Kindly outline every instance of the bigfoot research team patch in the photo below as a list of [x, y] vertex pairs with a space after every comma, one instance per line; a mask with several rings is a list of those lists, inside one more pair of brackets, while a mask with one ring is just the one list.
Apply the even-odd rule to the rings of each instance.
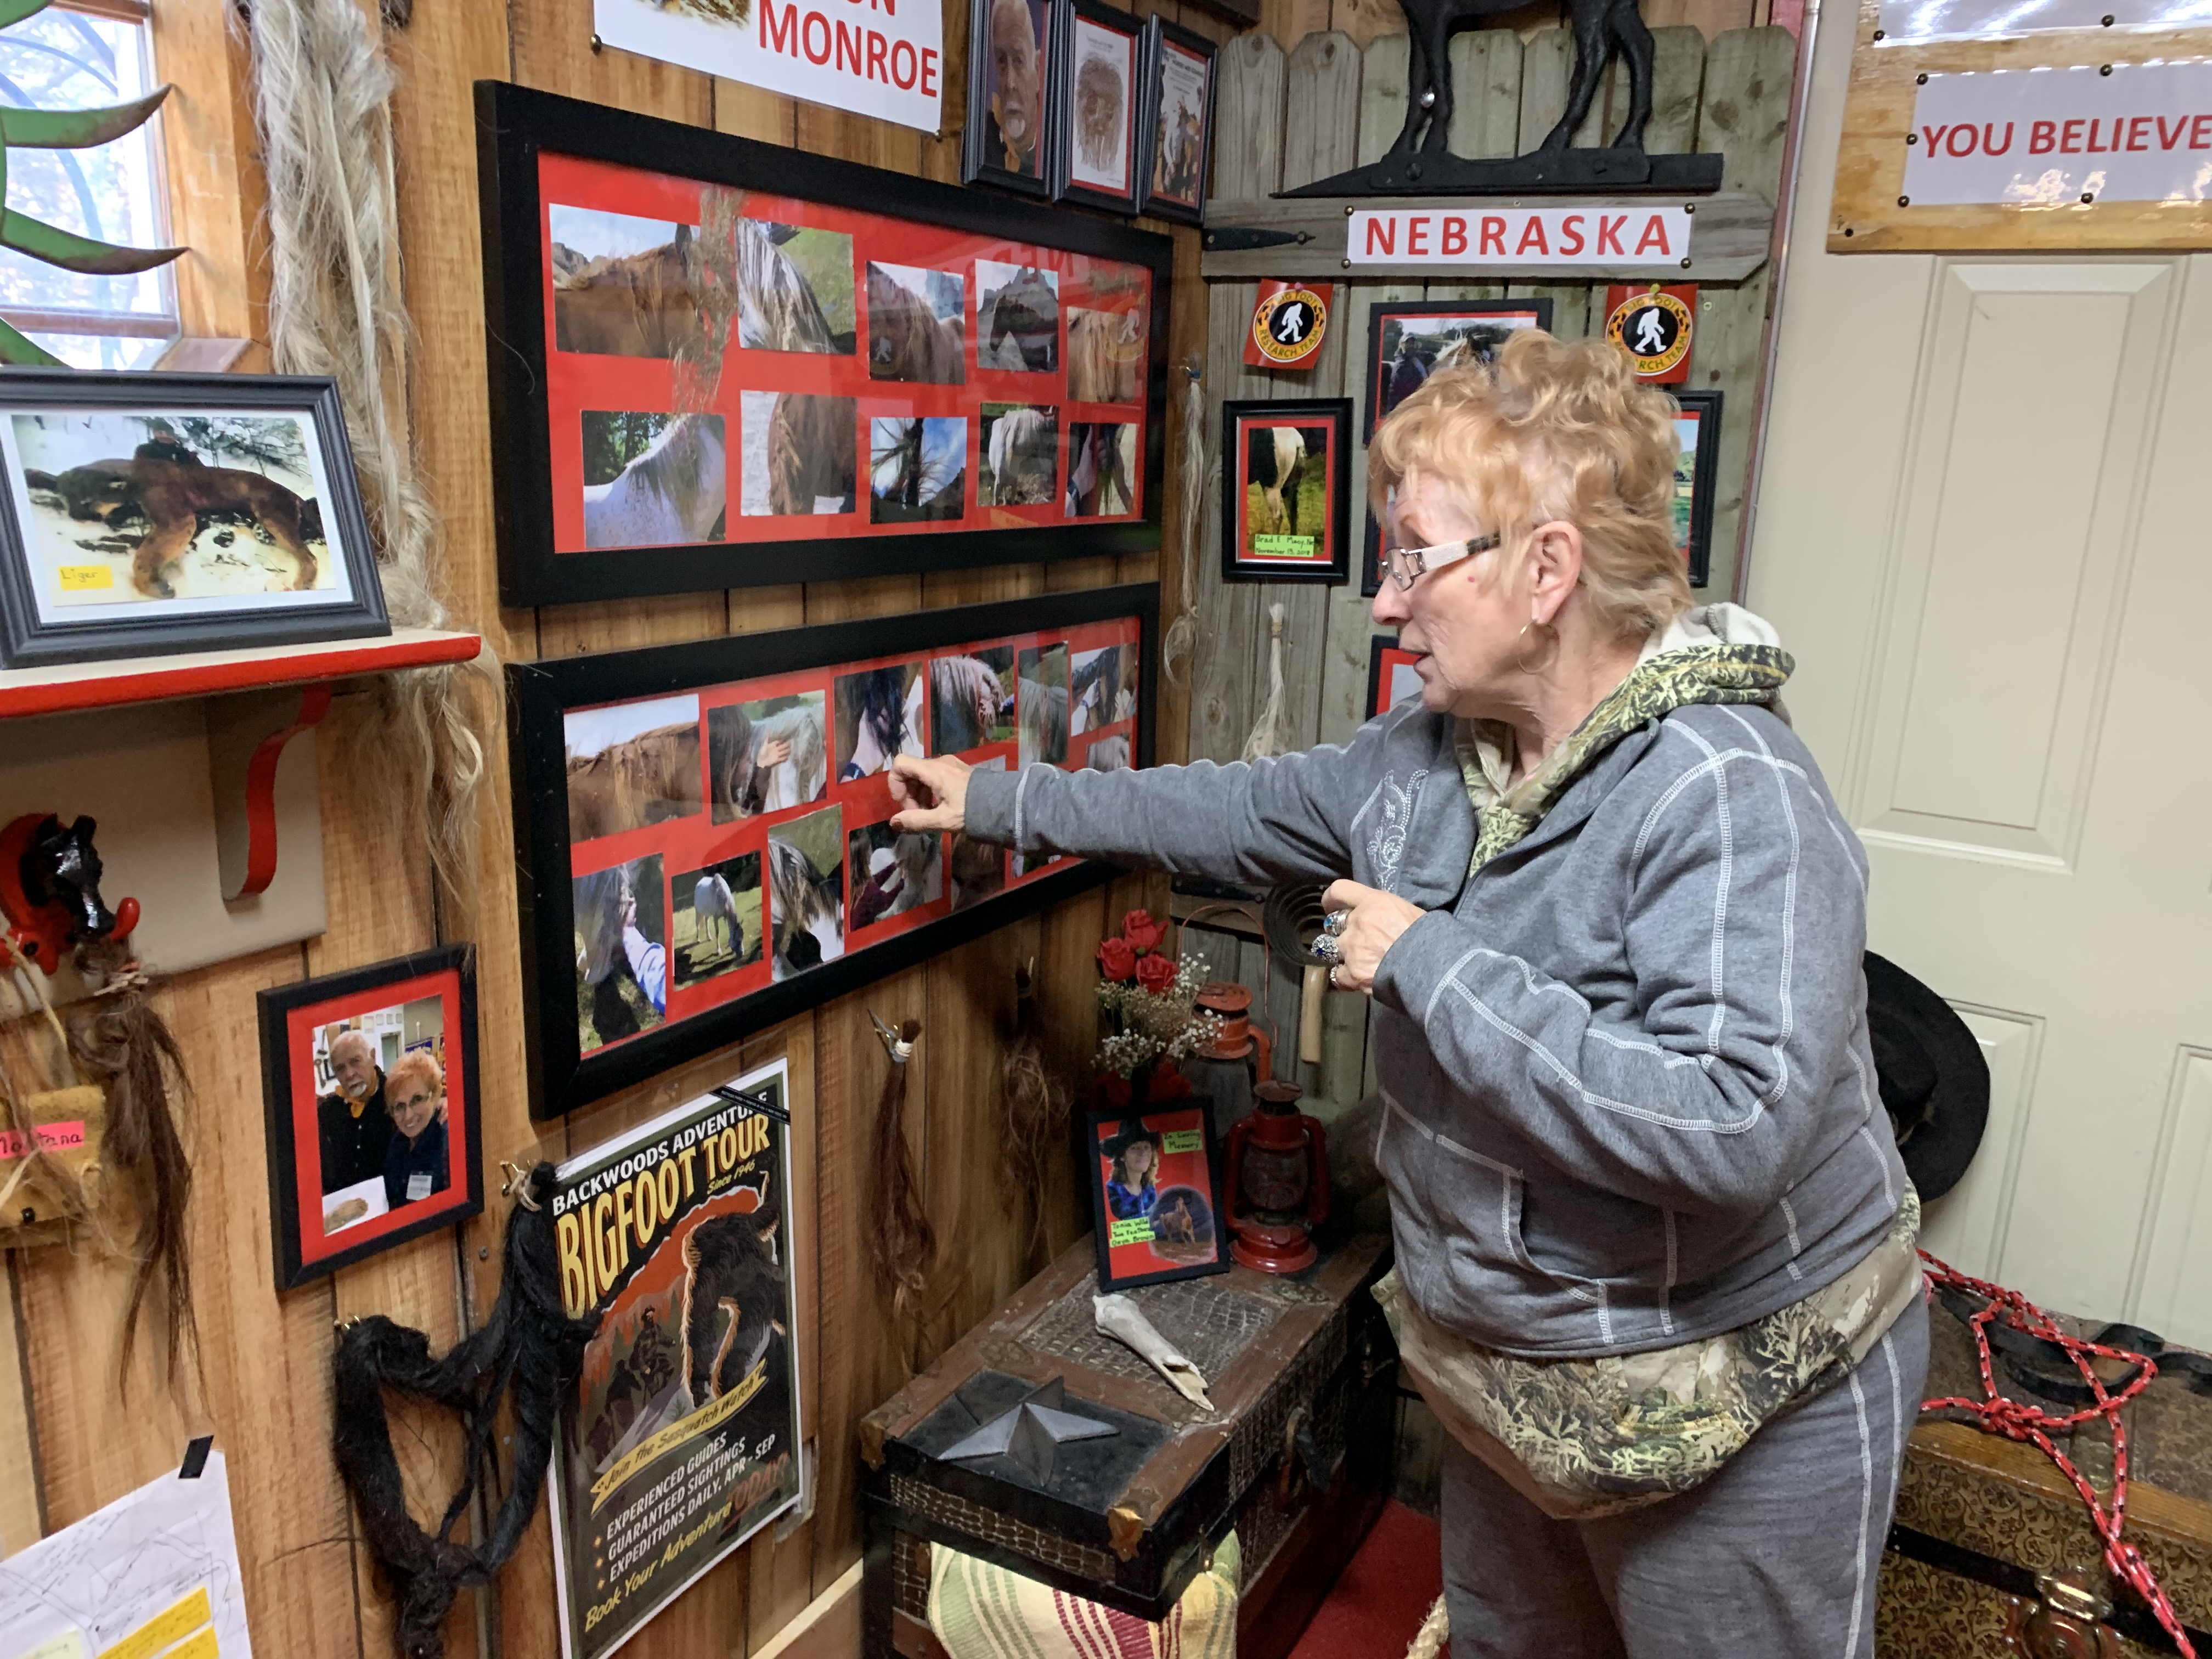
[[1686, 380], [1693, 331], [1697, 289], [1695, 285], [1664, 286], [1655, 284], [1610, 288], [1606, 337], [1629, 356], [1638, 378], [1659, 384]]
[[1325, 336], [1333, 284], [1303, 285], [1276, 281], [1261, 283], [1243, 356], [1247, 366], [1287, 368], [1304, 367], [1319, 349]]

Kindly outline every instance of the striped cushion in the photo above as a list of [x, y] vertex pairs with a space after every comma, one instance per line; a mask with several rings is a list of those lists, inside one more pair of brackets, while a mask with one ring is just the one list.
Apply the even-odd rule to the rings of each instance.
[[1193, 1579], [1167, 1619], [1156, 1624], [1060, 1591], [1037, 1581], [939, 1545], [932, 1545], [928, 1609], [930, 1627], [952, 1659], [1234, 1659], [1241, 1561], [1233, 1532], [1214, 1551], [1209, 1566]]

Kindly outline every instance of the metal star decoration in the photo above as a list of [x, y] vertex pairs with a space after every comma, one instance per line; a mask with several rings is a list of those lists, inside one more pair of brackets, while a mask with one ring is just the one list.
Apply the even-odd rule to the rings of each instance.
[[1037, 1387], [941, 1454], [945, 1461], [974, 1461], [994, 1455], [1008, 1456], [1040, 1487], [1048, 1486], [1055, 1464], [1057, 1445], [1064, 1442], [1109, 1437], [1120, 1432], [1114, 1425], [1066, 1411], [1064, 1380], [1055, 1378]]

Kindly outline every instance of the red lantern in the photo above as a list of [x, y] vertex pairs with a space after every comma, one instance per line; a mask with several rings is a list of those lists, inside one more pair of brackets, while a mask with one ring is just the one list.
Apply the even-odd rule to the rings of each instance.
[[1268, 1081], [1255, 1086], [1255, 1112], [1231, 1127], [1227, 1159], [1233, 1259], [1247, 1266], [1273, 1273], [1295, 1273], [1313, 1264], [1319, 1255], [1311, 1240], [1311, 1231], [1327, 1218], [1330, 1194], [1325, 1129], [1319, 1121], [1296, 1109], [1302, 1091], [1294, 1084]]

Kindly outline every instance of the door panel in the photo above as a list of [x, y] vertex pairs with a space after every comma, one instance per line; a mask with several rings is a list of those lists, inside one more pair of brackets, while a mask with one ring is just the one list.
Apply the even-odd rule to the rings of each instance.
[[1929, 1211], [1929, 1246], [1954, 1264], [2085, 1316], [2139, 1318], [2178, 1341], [2212, 1341], [2212, 773], [2203, 730], [2212, 700], [2212, 561], [2202, 506], [2212, 443], [2212, 258], [1832, 256], [1822, 246], [1854, 20], [1840, 7], [1821, 20], [1804, 136], [1803, 176], [1778, 332], [1779, 359], [1746, 600], [1777, 626], [1799, 663], [1787, 700], [1872, 858], [1869, 943], [1960, 1006], [1992, 1066], [1990, 1133], [1964, 1183]]

